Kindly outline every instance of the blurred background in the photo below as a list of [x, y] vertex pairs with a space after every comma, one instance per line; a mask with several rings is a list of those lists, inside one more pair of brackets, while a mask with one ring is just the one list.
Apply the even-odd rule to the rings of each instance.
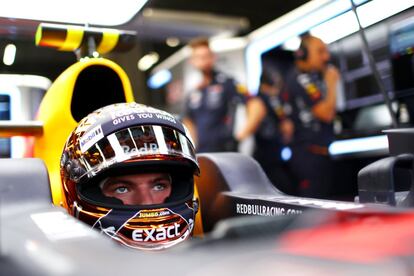
[[[293, 63], [293, 52], [299, 47], [299, 35], [308, 32], [319, 37], [327, 43], [332, 56], [332, 62], [340, 69], [344, 89], [338, 97], [338, 114], [334, 122], [336, 139], [330, 148], [331, 157], [335, 160], [338, 174], [337, 194], [356, 194], [356, 174], [361, 167], [387, 154], [387, 141], [381, 130], [391, 127], [391, 119], [378, 84], [369, 65], [369, 55], [364, 49], [355, 15], [348, 0], [301, 0], [279, 1], [264, 0], [252, 1], [186, 0], [110, 1], [68, 1], [64, 3], [53, 3], [58, 1], [9, 1], [4, 1], [0, 16], [0, 120], [28, 120], [33, 119], [43, 94], [55, 79], [69, 66], [78, 60], [74, 53], [36, 47], [34, 42], [37, 25], [41, 22], [81, 24], [96, 27], [107, 27], [137, 32], [135, 47], [125, 53], [111, 53], [104, 56], [120, 64], [129, 75], [137, 102], [159, 107], [178, 114], [182, 111], [185, 92], [197, 78], [197, 74], [187, 61], [189, 55], [188, 40], [201, 36], [209, 38], [213, 50], [217, 55], [217, 67], [235, 79], [247, 93], [253, 94], [257, 92], [260, 74], [264, 68], [274, 68], [284, 73]], [[369, 53], [373, 56], [383, 84], [390, 98], [400, 126], [412, 126], [414, 119], [414, 0], [356, 0], [358, 16], [365, 31], [369, 45]], [[0, 139], [0, 156], [5, 157], [10, 156], [10, 139]]]
[[[159, 95], [153, 95], [146, 84], [151, 69], [180, 49], [192, 38], [200, 36], [211, 38], [218, 38], [243, 36], [267, 23], [307, 2], [302, 0], [295, 0], [287, 2], [264, 0], [254, 4], [250, 1], [240, 1], [236, 4], [231, 1], [206, 1], [202, 0], [192, 1], [177, 0], [173, 1], [152, 0], [143, 3], [142, 9], [137, 10], [135, 14], [125, 22], [121, 24], [103, 25], [106, 17], [115, 15], [118, 13], [104, 14], [97, 16], [105, 19], [99, 24], [89, 24], [92, 26], [117, 28], [125, 30], [132, 30], [137, 32], [136, 47], [129, 52], [108, 57], [119, 63], [126, 69], [132, 80], [139, 102], [158, 105], [160, 100]], [[58, 52], [50, 49], [37, 48], [34, 43], [36, 28], [40, 22], [57, 22], [55, 21], [0, 17], [0, 47], [2, 54], [8, 44], [16, 45], [16, 52], [13, 64], [7, 65], [2, 62], [0, 68], [0, 74], [30, 74], [43, 76], [52, 81], [65, 69], [77, 60], [73, 53]], [[119, 10], [123, 4], [127, 7], [129, 1], [96, 1], [97, 5], [107, 6], [110, 10], [115, 5]], [[70, 12], [65, 6], [70, 5], [78, 13], [89, 8], [79, 1], [79, 5], [75, 2], [61, 4], [60, 10]], [[40, 9], [47, 9], [47, 1], [34, 1]], [[92, 15], [98, 13], [97, 9], [92, 8], [87, 12], [91, 21]], [[19, 2], [7, 1], [6, 5], [16, 5], [19, 10]], [[143, 59], [140, 70], [137, 63]], [[36, 14], [32, 12], [31, 17], [36, 17]], [[68, 20], [77, 20], [67, 16]], [[56, 19], [62, 17], [55, 15]], [[40, 12], [39, 17], [44, 16]]]

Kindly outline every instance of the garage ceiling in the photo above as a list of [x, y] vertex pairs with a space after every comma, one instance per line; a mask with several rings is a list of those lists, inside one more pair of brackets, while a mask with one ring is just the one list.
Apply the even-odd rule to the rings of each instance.
[[[162, 59], [170, 55], [192, 38], [198, 36], [237, 36], [244, 35], [256, 29], [303, 4], [309, 1], [301, 0], [280, 1], [270, 0], [263, 0], [253, 1], [241, 0], [237, 1], [209, 0], [149, 0], [142, 11], [126, 24], [119, 26], [120, 28], [137, 31], [138, 35], [137, 39], [143, 50], [143, 54], [148, 51], [158, 51]], [[34, 34], [39, 21], [0, 18], [0, 49], [4, 49], [5, 44], [12, 42], [18, 46], [18, 53], [16, 57], [16, 63], [12, 66], [6, 66], [0, 63], [0, 73], [24, 73], [45, 75], [53, 80], [66, 67], [75, 61], [73, 53], [58, 53], [53, 50], [36, 48], [34, 44]], [[164, 41], [169, 37], [175, 37], [179, 39], [181, 44], [174, 48], [167, 46]]]
[[234, 1], [226, 0], [195, 0], [191, 1], [185, 0], [172, 0], [168, 1], [162, 0], [151, 0], [146, 6], [146, 8], [163, 9], [192, 12], [194, 11], [214, 14], [220, 16], [226, 16], [243, 17], [248, 19], [250, 23], [250, 27], [247, 31], [256, 29], [305, 3], [310, 1], [300, 0], [291, 0], [287, 1], [277, 0], [259, 0], [255, 1], [245, 0]]

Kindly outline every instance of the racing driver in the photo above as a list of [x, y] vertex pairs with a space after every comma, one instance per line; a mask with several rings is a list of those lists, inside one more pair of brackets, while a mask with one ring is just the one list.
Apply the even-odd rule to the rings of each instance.
[[170, 114], [164, 111], [136, 103], [118, 103], [98, 109], [81, 120], [66, 142], [61, 159], [61, 170], [62, 184], [69, 213], [126, 246], [139, 249], [154, 250], [168, 248], [189, 238], [192, 234], [196, 214], [198, 210], [198, 201], [194, 197], [194, 175], [200, 173], [195, 155], [194, 146], [186, 128]]

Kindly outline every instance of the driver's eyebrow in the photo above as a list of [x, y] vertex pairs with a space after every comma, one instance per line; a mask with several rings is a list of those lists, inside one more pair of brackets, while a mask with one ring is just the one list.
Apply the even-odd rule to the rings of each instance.
[[169, 182], [170, 183], [172, 183], [171, 176], [168, 174], [163, 174], [162, 176], [156, 177], [155, 178], [151, 180], [151, 182], [155, 182], [165, 180]]
[[130, 185], [134, 184], [130, 181], [125, 179], [113, 178], [111, 179], [107, 179], [103, 184], [102, 188], [103, 188], [114, 185], [119, 184]]

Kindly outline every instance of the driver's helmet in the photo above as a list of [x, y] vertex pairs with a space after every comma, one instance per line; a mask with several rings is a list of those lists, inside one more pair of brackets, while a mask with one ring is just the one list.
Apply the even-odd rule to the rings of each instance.
[[186, 128], [170, 114], [164, 111], [136, 103], [120, 103], [107, 106], [95, 111], [84, 118], [70, 135], [64, 147], [60, 166], [64, 194], [69, 213], [126, 246], [133, 248], [152, 250], [167, 248], [185, 240], [192, 235], [198, 203], [194, 196], [194, 174], [199, 174], [199, 167], [195, 156], [194, 145]]

